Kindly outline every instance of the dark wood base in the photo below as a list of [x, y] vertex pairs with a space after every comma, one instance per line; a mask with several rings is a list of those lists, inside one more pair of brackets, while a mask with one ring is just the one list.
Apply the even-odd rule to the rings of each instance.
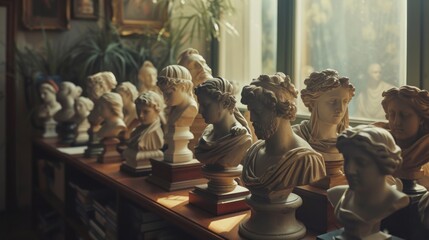
[[305, 226], [315, 233], [325, 233], [332, 230], [337, 229], [341, 226], [337, 221], [334, 214], [334, 209], [328, 199], [326, 190], [318, 188], [308, 185], [305, 186], [300, 186], [294, 188], [293, 192], [301, 197], [303, 201], [303, 205], [297, 209], [296, 214], [297, 219], [303, 222]]
[[146, 176], [150, 174], [152, 169], [151, 169], [150, 165], [149, 167], [139, 168], [134, 168], [130, 166], [125, 163], [122, 163], [120, 167], [120, 171], [124, 172], [134, 177], [137, 177]]
[[152, 159], [150, 159], [152, 167], [152, 173], [147, 179], [147, 181], [160, 187], [165, 190], [170, 191], [180, 190], [194, 187], [196, 185], [203, 184], [207, 183], [208, 180], [203, 177], [201, 169], [202, 164], [195, 159], [188, 162], [182, 163], [170, 163], [163, 161]]
[[245, 199], [250, 193], [248, 189], [240, 186], [236, 186], [235, 190], [225, 193], [214, 193], [209, 191], [207, 184], [195, 186], [194, 190], [189, 192], [189, 203], [207, 211], [217, 216], [250, 209], [246, 203]]
[[[343, 228], [342, 228], [317, 236], [316, 240], [340, 240], [345, 239], [341, 237], [341, 235], [344, 230]], [[386, 239], [395, 240], [403, 240], [405, 239], [401, 238], [388, 234], [388, 235]], [[380, 239], [382, 239], [381, 237]]]
[[335, 176], [326, 176], [319, 180], [310, 184], [310, 185], [314, 187], [319, 188], [326, 190], [335, 186], [342, 185], [348, 185], [348, 183], [345, 177], [345, 175], [339, 175]]
[[110, 138], [106, 139], [103, 139], [102, 144], [104, 145], [104, 149], [102, 153], [98, 156], [97, 161], [97, 162], [102, 163], [110, 163], [121, 162], [121, 156], [119, 152], [117, 150], [117, 144], [120, 142], [118, 138]]

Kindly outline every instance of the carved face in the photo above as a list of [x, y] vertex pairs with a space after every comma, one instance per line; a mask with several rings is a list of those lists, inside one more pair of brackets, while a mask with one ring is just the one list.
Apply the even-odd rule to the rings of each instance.
[[271, 137], [277, 129], [279, 123], [275, 111], [268, 108], [259, 102], [255, 101], [251, 101], [247, 107], [250, 112], [250, 119], [254, 128], [256, 136], [260, 139], [264, 139], [265, 140]]
[[152, 124], [153, 122], [159, 118], [159, 112], [156, 111], [154, 107], [146, 105], [142, 105], [138, 116], [141, 123], [141, 124], [146, 125]]
[[202, 94], [201, 94], [199, 95], [198, 96], [199, 108], [199, 112], [203, 117], [204, 118], [206, 123], [209, 124], [213, 124], [219, 122], [221, 119], [221, 112], [222, 110], [227, 111], [229, 110], [221, 108], [220, 103], [214, 100], [210, 97], [206, 95]]
[[387, 117], [389, 121], [389, 125], [391, 132], [395, 139], [404, 141], [408, 140], [412, 140], [417, 137], [421, 120], [420, 116], [416, 112], [412, 107], [405, 102], [398, 99], [393, 99], [389, 104], [387, 110]]
[[75, 111], [78, 116], [83, 118], [88, 116], [89, 114], [89, 112], [86, 106], [85, 105], [85, 104], [80, 101], [76, 101], [74, 106], [75, 110]]
[[351, 144], [343, 147], [342, 153], [344, 157], [344, 169], [347, 180], [349, 184], [350, 189], [357, 192], [364, 191], [373, 187], [378, 186], [385, 181], [384, 175], [381, 174], [379, 169], [374, 159], [373, 161], [374, 156], [369, 153], [361, 148]]
[[109, 91], [107, 87], [103, 82], [102, 80], [93, 80], [95, 81], [90, 81], [89, 80], [87, 89], [88, 95], [88, 97], [93, 101], [97, 100], [98, 99], [105, 93]]
[[368, 73], [371, 79], [370, 80], [380, 81], [381, 77], [381, 66], [378, 64], [374, 64], [370, 65], [368, 69]]
[[192, 80], [195, 84], [195, 82], [200, 83], [210, 78], [211, 78], [211, 70], [209, 66], [206, 63], [205, 59], [200, 55], [196, 54], [192, 54], [189, 58], [189, 61], [186, 67], [190, 72], [192, 76]]
[[120, 90], [121, 91], [117, 91], [120, 95], [122, 99], [124, 107], [125, 106], [129, 106], [127, 105], [131, 104], [132, 100], [130, 94], [129, 95], [126, 91]]
[[106, 102], [103, 102], [97, 106], [100, 108], [98, 108], [99, 112], [100, 113], [102, 118], [106, 119], [110, 119], [115, 116], [112, 111], [111, 108], [112, 107], [108, 105], [110, 104]]
[[165, 100], [167, 106], [176, 106], [183, 102], [185, 98], [189, 97], [188, 96], [183, 90], [181, 86], [176, 86], [165, 90], [163, 93]]
[[317, 100], [317, 107], [314, 109], [317, 111], [318, 121], [324, 122], [326, 123], [338, 125], [340, 123], [344, 116], [348, 107], [348, 103], [350, 98], [348, 89], [341, 87], [336, 88], [328, 91], [320, 96]]
[[46, 88], [41, 88], [40, 92], [40, 96], [42, 100], [44, 103], [48, 103], [55, 102], [56, 100], [56, 94], [52, 91]]
[[58, 93], [57, 94], [57, 98], [58, 102], [63, 103], [68, 99], [73, 97], [71, 93], [72, 93], [72, 88], [71, 90], [68, 86], [60, 85], [60, 88]]
[[155, 85], [156, 87], [157, 77], [157, 76], [155, 72], [153, 71], [141, 71], [139, 75], [139, 81], [140, 85], [146, 87], [144, 88], [149, 88], [149, 89], [154, 87]]

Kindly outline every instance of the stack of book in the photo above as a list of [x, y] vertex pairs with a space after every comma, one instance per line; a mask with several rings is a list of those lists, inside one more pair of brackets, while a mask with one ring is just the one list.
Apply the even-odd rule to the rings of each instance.
[[94, 214], [94, 218], [90, 219], [89, 234], [92, 239], [97, 240], [103, 239], [108, 240], [117, 240], [117, 215], [112, 203], [107, 204], [103, 202], [107, 199], [105, 198], [98, 200], [93, 200]]

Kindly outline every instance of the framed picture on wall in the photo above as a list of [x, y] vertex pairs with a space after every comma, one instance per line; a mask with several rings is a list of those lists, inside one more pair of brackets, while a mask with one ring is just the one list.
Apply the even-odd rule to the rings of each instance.
[[158, 32], [162, 28], [164, 23], [167, 19], [168, 13], [167, 15], [168, 1], [139, 0], [113, 0], [113, 21], [120, 31], [121, 35], [140, 34]]
[[99, 8], [99, 0], [72, 0], [72, 17], [76, 19], [82, 19], [95, 20], [98, 18]]
[[69, 0], [23, 0], [22, 8], [23, 14], [23, 23], [25, 27], [31, 30], [45, 29], [48, 30], [62, 30], [69, 29], [69, 23], [70, 17], [69, 13], [70, 8], [70, 4]]

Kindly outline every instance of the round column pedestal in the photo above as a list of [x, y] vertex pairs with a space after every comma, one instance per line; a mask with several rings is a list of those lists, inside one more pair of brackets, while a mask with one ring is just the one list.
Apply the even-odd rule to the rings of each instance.
[[204, 165], [202, 168], [202, 172], [203, 176], [209, 180], [208, 185], [208, 191], [215, 193], [225, 193], [233, 191], [237, 187], [237, 182], [234, 180], [241, 176], [242, 168], [242, 164], [234, 168], [226, 169], [217, 169], [210, 166]]

